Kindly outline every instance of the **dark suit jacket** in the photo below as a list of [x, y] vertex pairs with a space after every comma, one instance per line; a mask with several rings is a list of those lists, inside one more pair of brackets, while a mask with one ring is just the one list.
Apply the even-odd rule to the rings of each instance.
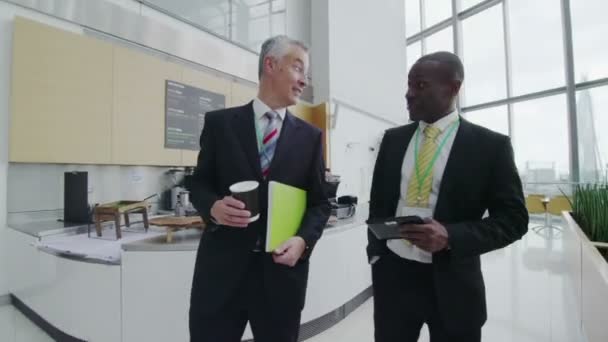
[[[473, 124], [461, 118], [461, 123], [456, 135], [441, 183], [434, 214], [434, 218], [445, 226], [448, 232], [450, 249], [433, 254], [433, 266], [436, 292], [440, 312], [448, 329], [456, 331], [479, 328], [487, 318], [484, 285], [480, 264], [480, 255], [506, 246], [520, 238], [527, 232], [528, 216], [523, 195], [521, 182], [514, 162], [512, 146], [508, 137]], [[400, 194], [401, 171], [407, 147], [417, 128], [418, 122], [387, 130], [381, 144], [373, 176], [369, 219], [394, 217]], [[368, 257], [391, 254], [384, 241], [379, 241], [368, 231]], [[481, 219], [487, 209], [490, 217]]]
[[[297, 235], [305, 240], [307, 247], [306, 257], [310, 254], [329, 217], [330, 209], [325, 190], [324, 167], [322, 152], [322, 135], [321, 131], [287, 112], [270, 168], [268, 179], [264, 180], [262, 176], [255, 129], [253, 107], [251, 102], [244, 106], [207, 113], [201, 139], [201, 150], [192, 183], [191, 195], [193, 204], [207, 225], [199, 246], [194, 274], [191, 301], [191, 310], [198, 314], [212, 314], [221, 308], [234, 293], [244, 276], [252, 257], [257, 238], [265, 239], [267, 218], [268, 181], [273, 180], [307, 190], [307, 210]], [[215, 225], [210, 218], [210, 210], [214, 202], [230, 194], [229, 186], [237, 182], [254, 179], [260, 183], [259, 193], [260, 219], [245, 228], [235, 228]], [[302, 310], [308, 273], [308, 260], [304, 257], [294, 268], [270, 263], [272, 267], [264, 270], [265, 282], [276, 303], [283, 305], [285, 310]]]

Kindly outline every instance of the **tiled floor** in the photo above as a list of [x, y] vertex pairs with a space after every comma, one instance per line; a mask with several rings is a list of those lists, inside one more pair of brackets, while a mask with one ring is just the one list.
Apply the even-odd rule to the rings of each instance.
[[[500, 342], [581, 342], [577, 329], [577, 318], [573, 316], [572, 308], [574, 299], [572, 287], [569, 281], [560, 269], [563, 246], [561, 239], [548, 240], [530, 231], [523, 239], [505, 249], [496, 251], [483, 256], [482, 260], [487, 292], [489, 319], [483, 329], [483, 341]], [[338, 341], [359, 342], [373, 342], [373, 327], [372, 323], [373, 307], [371, 298], [338, 325], [308, 340], [312, 342], [334, 342]], [[11, 306], [0, 307], [0, 342], [46, 342], [52, 340]], [[428, 334], [424, 328], [419, 341], [428, 341]]]
[[[374, 332], [373, 331], [373, 323], [372, 319], [373, 313], [373, 299], [370, 299], [366, 302], [344, 320], [337, 325], [326, 331], [306, 341], [315, 342], [335, 342], [339, 341], [358, 342], [369, 342], [373, 341]], [[426, 328], [424, 328], [421, 334], [420, 341], [428, 342], [428, 333]]]
[[53, 340], [40, 329], [32, 323], [16, 309], [11, 306], [0, 307], [0, 341], [5, 342], [52, 342]]
[[[574, 316], [572, 308], [574, 299], [572, 286], [559, 267], [549, 267], [553, 263], [560, 264], [563, 250], [562, 241], [558, 236], [548, 239], [530, 231], [523, 239], [504, 249], [485, 254], [482, 258], [482, 264], [486, 286], [488, 306], [488, 320], [482, 331], [483, 341], [496, 342], [581, 342], [578, 332], [579, 320]], [[332, 342], [336, 341], [365, 342], [373, 341], [373, 299], [370, 299], [344, 320], [330, 329], [312, 338], [309, 342]], [[429, 342], [428, 332], [424, 327], [419, 342]]]
[[10, 306], [2, 306], [0, 309], [0, 341], [13, 341], [15, 336], [15, 322], [13, 308]]

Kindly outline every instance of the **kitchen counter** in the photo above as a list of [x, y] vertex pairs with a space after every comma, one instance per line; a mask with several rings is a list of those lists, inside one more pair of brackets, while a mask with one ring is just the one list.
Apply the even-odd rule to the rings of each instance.
[[[122, 247], [124, 251], [143, 251], [147, 250], [154, 251], [164, 250], [169, 251], [175, 251], [196, 250], [201, 236], [201, 231], [196, 229], [188, 229], [179, 231], [174, 234], [174, 242], [168, 245], [162, 237], [153, 237], [123, 244]], [[55, 235], [67, 235], [84, 234], [88, 232], [88, 228], [87, 224], [77, 223], [68, 223], [55, 219], [47, 219], [45, 220], [8, 224], [10, 228], [27, 235], [37, 238], [43, 238]], [[365, 223], [368, 215], [369, 205], [366, 203], [357, 206], [355, 215], [353, 217], [339, 220], [336, 224], [327, 226], [323, 235], [333, 234]], [[112, 225], [112, 222], [103, 222], [102, 226], [106, 228]], [[95, 228], [92, 222], [90, 229], [94, 234]], [[141, 223], [141, 221], [132, 221], [133, 224]], [[162, 216], [160, 215], [151, 216], [151, 218]]]
[[[186, 229], [174, 233], [172, 243], [167, 243], [164, 236], [157, 236], [127, 243], [122, 244], [122, 251], [136, 251], [140, 252], [145, 251], [188, 251], [197, 250], [199, 242], [202, 232], [197, 229]], [[357, 207], [355, 215], [350, 218], [339, 220], [336, 224], [326, 227], [321, 240], [325, 236], [334, 234], [364, 225], [368, 215], [368, 203]]]
[[[174, 233], [172, 243], [166, 243], [165, 234], [151, 234], [152, 236], [124, 242], [116, 241], [122, 251], [141, 252], [158, 252], [197, 251], [202, 232], [197, 229], [184, 229]], [[66, 223], [48, 218], [50, 219], [9, 225], [12, 229], [40, 240], [53, 239], [62, 237], [87, 234], [89, 227], [85, 224]], [[363, 226], [368, 214], [368, 204], [357, 206], [354, 217], [338, 220], [334, 225], [328, 225], [324, 231], [322, 238], [347, 230]], [[43, 251], [76, 260], [80, 260], [88, 262], [99, 262], [108, 263], [107, 259], [101, 258], [95, 260], [95, 253], [89, 253], [85, 250], [80, 250], [80, 253], [58, 253], [52, 249], [43, 247]], [[106, 222], [102, 223], [105, 232], [111, 228], [113, 222]], [[113, 257], [111, 264], [120, 264], [120, 255]], [[164, 232], [164, 229], [157, 227], [151, 227], [150, 232]], [[142, 226], [140, 221], [132, 222], [132, 227]], [[93, 236], [96, 232], [92, 223], [90, 228]], [[95, 250], [95, 239], [89, 245]], [[99, 246], [104, 242], [99, 239]], [[88, 248], [84, 245], [82, 249]]]
[[[162, 230], [153, 229], [140, 239], [129, 241], [114, 241], [118, 258], [114, 264], [92, 262], [103, 246], [113, 242], [86, 238], [87, 225], [70, 226], [49, 218], [35, 222], [9, 225], [7, 236], [9, 283], [9, 291], [25, 305], [57, 329], [75, 338], [93, 341], [137, 342], [188, 341], [188, 312], [192, 278], [201, 232], [195, 228], [174, 233], [174, 243], [167, 244]], [[335, 324], [371, 296], [371, 275], [365, 251], [367, 236], [365, 221], [369, 210], [366, 204], [358, 206], [354, 217], [340, 220], [334, 225], [326, 228], [311, 257], [305, 307], [302, 313], [302, 337], [307, 338]], [[90, 245], [91, 250], [68, 256], [38, 248], [66, 238], [82, 238], [85, 242], [77, 248], [82, 249]], [[251, 330], [245, 329], [244, 341], [251, 338]], [[76, 248], [70, 247], [70, 252], [79, 252]]]
[[[38, 238], [41, 238], [52, 235], [87, 233], [87, 225], [79, 223], [67, 223], [57, 220], [48, 219], [46, 220], [14, 224], [9, 223], [8, 226], [12, 229], [30, 236]], [[94, 226], [91, 226], [92, 230], [94, 231]]]
[[[167, 244], [162, 237], [149, 238], [122, 244], [122, 297], [123, 341], [188, 341], [188, 311], [193, 272], [201, 233], [196, 230], [185, 230], [175, 233], [173, 243]], [[371, 274], [365, 250], [367, 243], [367, 233], [365, 221], [368, 215], [368, 205], [366, 203], [357, 207], [355, 215], [351, 218], [339, 220], [335, 225], [327, 227], [311, 255], [305, 307], [302, 313], [301, 337], [305, 338], [326, 329], [336, 323], [371, 296]], [[245, 329], [244, 340], [250, 339], [252, 335], [250, 329]], [[172, 317], [171, 324], [167, 325], [167, 317]], [[142, 315], [148, 318], [142, 320]]]

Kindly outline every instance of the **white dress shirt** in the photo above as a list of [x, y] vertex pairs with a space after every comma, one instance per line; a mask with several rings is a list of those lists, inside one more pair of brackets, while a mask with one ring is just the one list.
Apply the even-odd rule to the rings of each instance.
[[[256, 134], [258, 146], [258, 151], [260, 151], [262, 143], [263, 137], [264, 132], [269, 122], [265, 115], [268, 112], [273, 110], [261, 100], [257, 96], [253, 101], [253, 106], [256, 130]], [[281, 136], [280, 135], [282, 126], [286, 113], [287, 108], [280, 108], [273, 111], [279, 115], [281, 123], [278, 127], [277, 135]]]
[[[432, 180], [431, 191], [429, 199], [429, 207], [431, 215], [433, 215], [436, 207], [441, 182], [453, 144], [457, 132], [455, 130], [447, 139], [444, 146], [440, 151], [432, 170]], [[412, 215], [406, 211], [406, 203], [409, 180], [413, 173], [415, 164], [415, 144], [416, 134], [414, 134], [407, 149], [404, 159], [401, 173], [400, 196], [396, 211], [395, 216], [399, 216]], [[387, 245], [389, 249], [401, 257], [419, 262], [428, 263], [432, 263], [432, 254], [420, 249], [412, 244], [407, 244], [402, 240], [388, 240]], [[454, 111], [436, 122], [432, 125], [442, 130], [435, 140], [438, 145], [449, 132], [450, 125], [459, 119], [458, 112]], [[426, 138], [423, 133], [424, 128], [430, 124], [420, 121], [418, 129], [418, 147], [422, 146]]]

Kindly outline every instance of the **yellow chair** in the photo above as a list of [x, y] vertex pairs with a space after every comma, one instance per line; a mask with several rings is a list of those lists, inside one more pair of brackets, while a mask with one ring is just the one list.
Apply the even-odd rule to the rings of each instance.
[[535, 194], [531, 194], [526, 197], [525, 202], [526, 200], [526, 206], [530, 214], [536, 214], [545, 213], [545, 209], [542, 203], [542, 199], [545, 198], [545, 195]]
[[561, 215], [562, 211], [572, 211], [572, 207], [568, 198], [568, 197], [561, 195], [560, 195], [551, 199], [549, 203], [548, 204], [548, 212], [553, 215]]
[[560, 227], [552, 225], [550, 221], [549, 210], [548, 206], [551, 201], [547, 196], [539, 194], [531, 194], [526, 197], [526, 204], [529, 214], [537, 214], [544, 213], [545, 217], [544, 224], [538, 226], [532, 227], [533, 231], [540, 234], [541, 231], [546, 230], [554, 229], [558, 231], [562, 231]]

